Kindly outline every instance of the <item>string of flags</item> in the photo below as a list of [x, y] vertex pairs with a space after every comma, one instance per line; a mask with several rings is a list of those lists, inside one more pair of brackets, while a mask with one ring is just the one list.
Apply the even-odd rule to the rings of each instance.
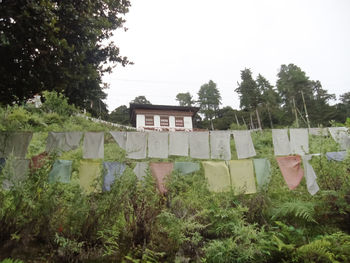
[[[129, 159], [163, 158], [164, 159], [170, 156], [189, 156], [195, 159], [206, 159], [231, 160], [231, 154], [230, 139], [233, 134], [238, 159], [244, 159], [256, 156], [256, 152], [254, 146], [251, 136], [251, 132], [247, 130], [230, 130], [228, 131], [192, 132], [131, 132], [111, 131], [110, 133], [119, 147], [125, 150]], [[272, 129], [272, 139], [275, 156], [283, 156], [293, 154], [304, 155], [309, 153], [309, 134], [316, 135], [328, 135], [328, 130], [332, 137], [339, 145], [341, 150], [346, 150], [350, 148], [350, 137], [348, 133], [348, 129], [344, 127], [332, 127], [327, 129], [315, 128], [305, 129], [301, 128], [297, 129]], [[78, 148], [83, 137], [83, 159], [104, 159], [104, 132], [49, 132], [46, 144], [46, 152], [49, 153], [57, 152], [58, 154]], [[27, 150], [33, 135], [31, 132], [2, 132], [0, 135], [0, 158], [5, 158], [12, 154], [16, 157], [21, 158], [25, 158]], [[329, 159], [335, 154], [331, 154]]]
[[[170, 155], [181, 156], [189, 156], [196, 159], [220, 159], [225, 161], [201, 161], [205, 176], [208, 182], [209, 189], [216, 192], [226, 191], [231, 189], [236, 193], [254, 193], [258, 190], [266, 188], [270, 179], [270, 162], [266, 159], [246, 159], [256, 155], [250, 132], [246, 131], [179, 132], [115, 132], [110, 132], [118, 146], [127, 151], [127, 156], [131, 159], [166, 158]], [[20, 132], [18, 133], [0, 133], [0, 171], [6, 162], [5, 158], [12, 154], [16, 157], [14, 167], [14, 178], [10, 180], [4, 180], [3, 187], [7, 189], [11, 188], [15, 182], [23, 180], [29, 169], [36, 169], [41, 166], [48, 154], [47, 153], [67, 151], [77, 149], [83, 136], [83, 159], [80, 163], [79, 174], [79, 183], [86, 192], [97, 191], [109, 191], [114, 181], [116, 176], [121, 176], [126, 168], [125, 164], [114, 162], [104, 162], [101, 170], [101, 161], [104, 157], [104, 132], [50, 132], [47, 139], [46, 152], [33, 157], [31, 161], [24, 159], [32, 134], [28, 132]], [[311, 128], [313, 129], [290, 129], [288, 134], [288, 129], [272, 129], [272, 138], [275, 156], [279, 167], [288, 187], [292, 190], [298, 186], [303, 176], [305, 176], [309, 194], [314, 195], [319, 189], [316, 180], [316, 175], [309, 162], [313, 155], [307, 155], [309, 151], [308, 138], [309, 134], [326, 136], [325, 129]], [[139, 179], [143, 178], [149, 170], [155, 179], [160, 193], [166, 194], [165, 179], [174, 169], [183, 174], [190, 173], [200, 170], [199, 163], [183, 162], [170, 163], [166, 162], [155, 163], [137, 162], [134, 171]], [[66, 160], [55, 160], [49, 175], [49, 183], [60, 182], [69, 183], [72, 171], [72, 161]], [[341, 149], [348, 149], [350, 145], [350, 138], [345, 127], [336, 127], [328, 129], [333, 139], [340, 144]], [[325, 153], [328, 160], [343, 161], [346, 156], [346, 151]], [[238, 158], [243, 160], [231, 160], [230, 138], [232, 133], [234, 139]], [[91, 185], [99, 178], [103, 172], [103, 183], [99, 190]], [[300, 166], [303, 162], [304, 170]]]

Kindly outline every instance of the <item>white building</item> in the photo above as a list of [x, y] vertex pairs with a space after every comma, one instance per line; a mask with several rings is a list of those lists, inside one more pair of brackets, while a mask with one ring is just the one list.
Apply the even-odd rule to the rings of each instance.
[[138, 131], [152, 130], [163, 131], [193, 131], [193, 116], [197, 113], [199, 109], [198, 107], [176, 106], [159, 105], [143, 104], [130, 104], [130, 114], [131, 122]]

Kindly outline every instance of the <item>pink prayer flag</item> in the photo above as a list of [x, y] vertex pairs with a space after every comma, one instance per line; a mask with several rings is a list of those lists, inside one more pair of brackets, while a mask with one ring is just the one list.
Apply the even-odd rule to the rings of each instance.
[[171, 174], [173, 169], [173, 163], [167, 162], [161, 162], [157, 163], [150, 163], [150, 170], [152, 175], [155, 179], [160, 193], [164, 195], [167, 191], [165, 184], [165, 180], [167, 176]]
[[286, 156], [276, 157], [279, 167], [286, 182], [288, 186], [291, 190], [295, 189], [299, 184], [303, 177], [304, 173], [304, 172], [301, 166], [301, 158], [298, 154], [294, 156]]

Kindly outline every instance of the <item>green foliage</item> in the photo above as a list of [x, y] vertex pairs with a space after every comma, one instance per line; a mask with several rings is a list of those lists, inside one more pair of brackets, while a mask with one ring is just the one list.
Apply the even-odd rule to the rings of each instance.
[[284, 219], [286, 223], [287, 222], [302, 223], [317, 223], [315, 219], [314, 220], [315, 214], [315, 208], [316, 204], [313, 202], [308, 202], [297, 200], [292, 200], [288, 202], [285, 202], [279, 206], [274, 210], [272, 218], [273, 220], [278, 219]]
[[198, 92], [198, 103], [200, 108], [200, 112], [204, 114], [206, 120], [211, 120], [218, 115], [219, 106], [221, 103], [221, 96], [219, 91], [216, 86], [216, 82], [215, 84], [211, 79], [208, 83], [204, 84], [201, 86], [199, 91]]
[[245, 125], [238, 125], [235, 123], [231, 123], [230, 127], [228, 128], [231, 130], [247, 130], [247, 126]]
[[176, 99], [179, 103], [180, 106], [186, 106], [190, 107], [193, 106], [194, 102], [192, 95], [188, 92], [186, 93], [179, 93], [176, 95]]
[[70, 102], [93, 113], [96, 116], [108, 111], [103, 100], [106, 96], [103, 90], [106, 86], [102, 82], [102, 74], [110, 72], [115, 64], [127, 65], [129, 62], [126, 57], [120, 56], [119, 49], [110, 39], [117, 28], [123, 28], [124, 19], [123, 15], [128, 12], [130, 1], [108, 1], [102, 0], [94, 1], [88, 0], [83, 2], [69, 1], [55, 1], [44, 0], [40, 1], [2, 1], [1, 6], [1, 12], [0, 31], [2, 32], [0, 40], [0, 57], [2, 58], [0, 68], [0, 104], [22, 103], [36, 94], [46, 90], [54, 90], [65, 94]]
[[337, 232], [330, 235], [321, 236], [317, 238], [311, 242], [296, 249], [294, 253], [293, 258], [295, 262], [348, 262], [350, 259], [350, 236], [341, 232]]
[[129, 115], [129, 109], [127, 106], [123, 105], [121, 105], [110, 113], [108, 119], [111, 123], [112, 122], [125, 125], [129, 125], [130, 116]]
[[5, 259], [1, 261], [0, 262], [3, 263], [23, 263], [23, 261], [15, 259], [15, 260], [8, 258], [6, 259]]
[[130, 102], [130, 103], [135, 104], [151, 104], [151, 102], [147, 100], [145, 96], [138, 96], [134, 98], [135, 99]]
[[[12, 126], [35, 131], [28, 150], [27, 159], [44, 151], [48, 131], [78, 130], [83, 131], [105, 131], [105, 161], [124, 162], [128, 166], [122, 176], [116, 178], [110, 192], [84, 193], [79, 184], [79, 163], [82, 158], [82, 147], [62, 154], [59, 158], [73, 160], [72, 178], [69, 184], [60, 183], [48, 184], [48, 175], [57, 156], [50, 155], [42, 168], [30, 171], [26, 180], [14, 184], [10, 191], [0, 188], [0, 259], [17, 258], [26, 261], [37, 261], [43, 258], [50, 261], [166, 262], [348, 262], [350, 247], [349, 229], [350, 209], [349, 157], [342, 162], [329, 161], [323, 156], [313, 156], [311, 163], [317, 175], [317, 181], [321, 189], [315, 196], [309, 196], [304, 179], [293, 192], [288, 189], [279, 169], [273, 153], [271, 130], [251, 132], [258, 158], [268, 158], [271, 163], [271, 181], [267, 189], [252, 195], [236, 195], [232, 192], [212, 193], [208, 189], [203, 169], [188, 175], [183, 175], [175, 172], [166, 179], [167, 195], [158, 195], [154, 178], [148, 173], [144, 180], [138, 180], [132, 171], [135, 164], [128, 159], [124, 150], [117, 146], [112, 136], [107, 132], [113, 127], [94, 123], [82, 117], [68, 116], [61, 118], [57, 112], [18, 106], [0, 108], [0, 127], [9, 128], [7, 118], [11, 114]], [[338, 146], [330, 137], [310, 136], [310, 151], [318, 152], [336, 151]], [[14, 177], [15, 170], [10, 157], [0, 175], [0, 185], [5, 179]], [[168, 161], [197, 161], [187, 157], [171, 157]], [[232, 153], [235, 157], [234, 142], [231, 138]]]
[[256, 82], [255, 81], [252, 76], [252, 73], [250, 69], [245, 69], [241, 71], [241, 76], [242, 82], [238, 83], [238, 87], [234, 90], [239, 94], [240, 98], [240, 108], [244, 109], [245, 110], [255, 110], [257, 107], [261, 99], [261, 95]]
[[[51, 91], [51, 92], [47, 91], [43, 91], [44, 102], [41, 107], [45, 112], [58, 115], [64, 117], [72, 115], [76, 111], [74, 107], [68, 104], [68, 99], [62, 94], [55, 91]], [[53, 117], [52, 114], [51, 117]]]

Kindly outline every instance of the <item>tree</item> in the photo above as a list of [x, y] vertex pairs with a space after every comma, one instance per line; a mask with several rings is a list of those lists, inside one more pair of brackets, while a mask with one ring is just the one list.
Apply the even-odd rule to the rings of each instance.
[[257, 88], [258, 89], [260, 94], [261, 94], [260, 103], [261, 101], [261, 107], [260, 111], [262, 116], [262, 122], [264, 126], [266, 126], [268, 122], [270, 127], [273, 128], [273, 123], [276, 122], [279, 109], [280, 101], [281, 101], [279, 96], [277, 92], [267, 79], [260, 74], [259, 74], [256, 80]]
[[238, 112], [237, 110], [233, 110], [230, 106], [225, 106], [227, 107], [224, 107], [218, 111], [218, 117], [213, 121], [216, 129], [221, 130], [229, 130], [232, 123], [236, 123], [236, 117]]
[[136, 98], [129, 103], [138, 104], [151, 104], [151, 102], [147, 100], [145, 96], [136, 96], [138, 97], [134, 97]]
[[334, 94], [328, 94], [327, 90], [323, 89], [320, 81], [314, 81], [310, 80], [306, 73], [297, 66], [293, 64], [282, 65], [278, 74], [277, 87], [280, 96], [285, 110], [287, 114], [285, 119], [289, 119], [289, 123], [294, 118], [291, 118], [293, 112], [296, 114], [306, 123], [308, 117], [311, 121], [309, 122], [316, 124], [327, 124], [334, 114], [333, 108], [329, 106], [328, 101], [335, 98]]
[[20, 103], [36, 94], [45, 90], [61, 92], [68, 97], [69, 102], [93, 112], [90, 104], [98, 105], [99, 110], [106, 107], [103, 100], [106, 96], [101, 76], [105, 73], [109, 73], [118, 62], [124, 66], [129, 63], [126, 57], [121, 57], [117, 46], [109, 40], [115, 30], [123, 26], [124, 20], [121, 16], [128, 12], [129, 0], [89, 0], [83, 1], [53, 0], [31, 1], [20, 0], [16, 1], [1, 1], [0, 6], [0, 55], [1, 59], [0, 68], [0, 104]]
[[342, 102], [335, 104], [337, 105], [332, 106], [335, 112], [335, 114], [332, 119], [333, 119], [338, 122], [344, 123], [346, 120], [346, 119], [350, 117], [350, 92], [343, 93], [345, 94], [340, 95], [340, 101]]
[[306, 75], [304, 71], [303, 71], [297, 66], [293, 64], [287, 65], [281, 65], [280, 71], [277, 75], [278, 79], [276, 84], [277, 86], [278, 92], [282, 100], [283, 106], [288, 109], [293, 107], [294, 102], [302, 109], [303, 102], [301, 93], [303, 92], [304, 98], [309, 102], [313, 95], [312, 88], [312, 83]]
[[122, 105], [118, 107], [109, 114], [109, 121], [120, 124], [127, 125], [129, 124], [130, 117], [129, 116], [129, 109], [126, 105]]
[[313, 97], [307, 106], [307, 110], [310, 117], [310, 122], [316, 125], [321, 124], [328, 125], [329, 121], [336, 118], [336, 112], [335, 108], [329, 105], [329, 101], [336, 99], [335, 94], [328, 94], [327, 90], [323, 89], [321, 82], [317, 80], [318, 81], [311, 81], [311, 85], [313, 93]]
[[176, 99], [179, 103], [180, 106], [186, 106], [191, 107], [194, 103], [192, 95], [188, 92], [186, 93], [179, 93], [176, 95]]
[[241, 109], [251, 111], [256, 109], [258, 105], [261, 101], [261, 98], [259, 90], [255, 81], [252, 76], [252, 73], [250, 69], [245, 69], [241, 71], [241, 83], [237, 83], [238, 87], [234, 90], [239, 94], [240, 100], [240, 107]]
[[350, 106], [350, 92], [347, 92], [345, 93], [341, 95], [340, 94], [340, 99], [342, 103], [343, 104], [347, 106]]
[[216, 82], [215, 84], [211, 79], [207, 84], [202, 85], [198, 93], [198, 101], [200, 108], [200, 112], [204, 114], [205, 118], [205, 120], [211, 120], [218, 115], [219, 106], [221, 103], [221, 98], [220, 93], [216, 86]]

